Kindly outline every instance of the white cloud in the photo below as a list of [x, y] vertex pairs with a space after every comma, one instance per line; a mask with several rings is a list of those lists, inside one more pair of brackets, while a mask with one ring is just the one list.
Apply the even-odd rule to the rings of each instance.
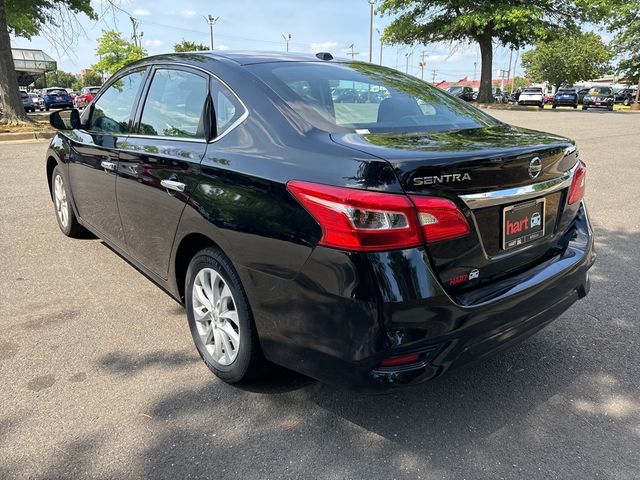
[[195, 10], [187, 9], [180, 11], [180, 15], [185, 18], [190, 18], [194, 17], [197, 13]]
[[325, 52], [335, 52], [338, 46], [338, 42], [315, 42], [311, 44], [311, 49], [312, 53]]
[[221, 44], [214, 46], [215, 50], [225, 51], [226, 50], [230, 50], [230, 47], [226, 45], [222, 44]]
[[151, 14], [152, 13], [148, 10], [143, 8], [138, 8], [133, 11], [133, 15], [136, 16], [150, 16]]
[[159, 47], [163, 45], [163, 43], [161, 40], [155, 39], [149, 39], [144, 41], [144, 45], [148, 47]]

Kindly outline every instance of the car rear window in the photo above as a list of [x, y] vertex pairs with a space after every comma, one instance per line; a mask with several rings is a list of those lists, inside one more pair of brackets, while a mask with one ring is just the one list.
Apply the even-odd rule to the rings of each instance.
[[65, 90], [61, 89], [53, 89], [47, 91], [47, 95], [66, 95], [69, 93]]
[[29, 95], [25, 92], [20, 92], [21, 99], [22, 98], [28, 98]]
[[538, 94], [542, 93], [542, 89], [540, 88], [525, 88], [523, 91], [523, 93], [534, 93]]
[[608, 95], [612, 93], [612, 89], [608, 87], [594, 87], [589, 90], [589, 94], [592, 95], [596, 95], [600, 94], [604, 95]]
[[309, 62], [274, 62], [251, 65], [247, 67], [277, 93], [283, 101], [315, 127], [328, 131], [344, 131], [365, 130], [372, 133], [391, 132], [413, 132], [431, 130], [451, 130], [477, 128], [497, 124], [496, 120], [424, 81], [389, 68], [357, 62], [331, 63]]
[[557, 93], [558, 94], [571, 94], [575, 93], [575, 90], [567, 89], [559, 89]]

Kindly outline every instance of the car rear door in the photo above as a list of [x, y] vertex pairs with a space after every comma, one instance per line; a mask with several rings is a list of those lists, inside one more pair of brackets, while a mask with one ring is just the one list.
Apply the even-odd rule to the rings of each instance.
[[136, 260], [161, 278], [167, 278], [170, 254], [177, 226], [187, 200], [197, 185], [201, 161], [205, 153], [210, 129], [209, 120], [212, 116], [209, 95], [209, 75], [204, 72], [186, 67], [164, 66], [158, 65], [152, 69], [137, 112], [134, 130], [122, 146], [117, 171], [116, 189], [119, 209], [128, 251]]
[[139, 69], [127, 73], [114, 80], [98, 99], [92, 109], [83, 114], [83, 123], [87, 124], [86, 130], [76, 130], [72, 139], [68, 174], [75, 204], [80, 217], [103, 238], [124, 246], [124, 236], [116, 202], [115, 179], [119, 148], [128, 135], [133, 112], [145, 79], [146, 69]]

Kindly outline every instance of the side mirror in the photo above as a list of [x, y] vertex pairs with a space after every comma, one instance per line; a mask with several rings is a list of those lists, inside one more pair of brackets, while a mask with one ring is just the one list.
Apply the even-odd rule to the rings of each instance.
[[49, 118], [51, 126], [57, 130], [69, 130], [76, 129], [80, 128], [80, 118], [79, 111], [75, 108], [73, 109], [63, 110], [54, 112], [50, 114]]

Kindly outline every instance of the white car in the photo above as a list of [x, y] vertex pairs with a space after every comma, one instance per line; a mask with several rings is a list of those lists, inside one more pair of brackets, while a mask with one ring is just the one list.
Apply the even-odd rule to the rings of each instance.
[[544, 108], [544, 94], [542, 88], [534, 87], [524, 88], [518, 99], [518, 105], [534, 105], [540, 108]]

